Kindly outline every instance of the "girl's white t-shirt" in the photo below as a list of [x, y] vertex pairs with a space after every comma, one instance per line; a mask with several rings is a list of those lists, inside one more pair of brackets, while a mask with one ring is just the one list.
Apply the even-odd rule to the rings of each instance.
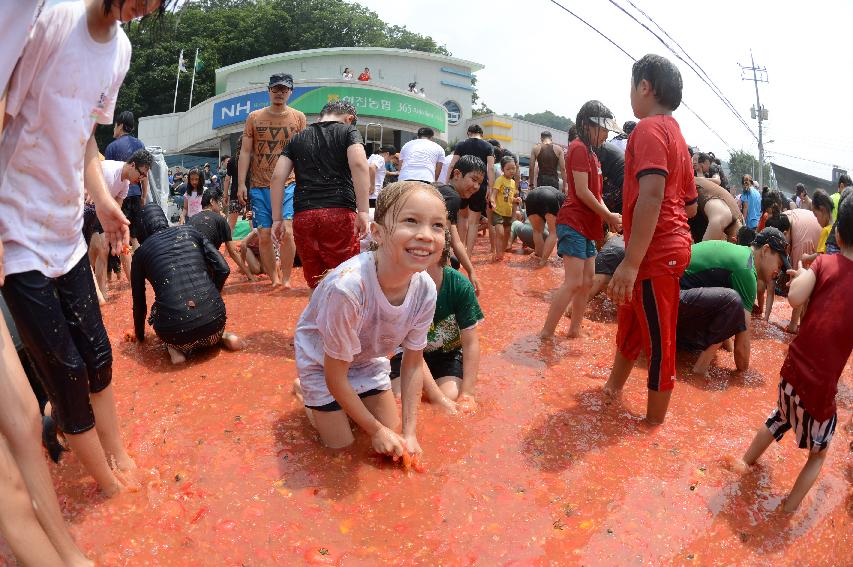
[[187, 218], [190, 218], [196, 214], [202, 211], [202, 198], [203, 194], [198, 193], [194, 191], [190, 192], [189, 191], [185, 194], [185, 198], [187, 202]]
[[0, 146], [0, 234], [5, 250], [4, 266], [7, 275], [35, 270], [49, 277], [58, 277], [68, 272], [86, 254], [86, 245], [82, 235], [83, 211], [83, 166], [86, 146], [96, 123], [111, 125], [118, 92], [130, 64], [131, 46], [125, 33], [117, 23], [112, 41], [98, 44], [89, 34], [83, 2], [64, 2], [42, 12], [32, 30], [9, 85], [6, 112], [11, 117]]
[[3, 48], [0, 52], [0, 93], [4, 92], [34, 23], [37, 14], [45, 0], [17, 0], [13, 9], [9, 6], [3, 6], [6, 8], [0, 16], [0, 35], [3, 39]]
[[125, 162], [110, 160], [102, 160], [101, 165], [106, 185], [112, 197], [117, 200], [126, 198], [129, 190], [129, 180], [122, 180], [121, 175]]
[[348, 260], [327, 274], [315, 291], [308, 306], [297, 323], [294, 342], [298, 375], [301, 383], [305, 406], [319, 406], [335, 401], [326, 384], [323, 364], [325, 355], [351, 363], [348, 374], [349, 383], [358, 394], [374, 389], [388, 389], [390, 385], [390, 364], [388, 358], [399, 345], [411, 350], [421, 350], [427, 345], [427, 333], [433, 321], [437, 292], [433, 281], [425, 271], [413, 275], [404, 302], [398, 306], [391, 305], [380, 288], [373, 252], [364, 252]]

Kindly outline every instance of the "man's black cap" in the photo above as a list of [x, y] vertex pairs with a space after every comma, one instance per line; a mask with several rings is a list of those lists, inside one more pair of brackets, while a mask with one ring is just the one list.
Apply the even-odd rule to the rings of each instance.
[[788, 243], [783, 233], [778, 229], [774, 227], [767, 227], [757, 234], [753, 243], [754, 246], [761, 247], [768, 244], [772, 250], [776, 252], [781, 256], [783, 263], [783, 268], [786, 270], [791, 269], [791, 264], [787, 252]]
[[293, 77], [289, 74], [275, 74], [270, 76], [269, 84], [268, 87], [271, 88], [275, 86], [281, 85], [293, 90]]

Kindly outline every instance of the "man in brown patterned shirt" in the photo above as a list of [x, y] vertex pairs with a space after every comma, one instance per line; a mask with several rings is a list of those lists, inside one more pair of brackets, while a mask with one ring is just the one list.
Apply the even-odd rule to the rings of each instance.
[[[282, 214], [287, 228], [281, 242], [281, 281], [275, 266], [275, 256], [271, 234], [272, 218], [279, 216], [272, 214], [270, 196], [270, 180], [280, 154], [285, 146], [295, 134], [303, 130], [307, 124], [306, 116], [301, 112], [286, 105], [293, 88], [293, 77], [288, 74], [275, 74], [270, 77], [268, 89], [271, 105], [250, 113], [245, 124], [238, 166], [238, 199], [244, 204], [248, 195], [252, 207], [253, 227], [258, 228], [261, 263], [265, 273], [270, 274], [272, 286], [290, 287], [290, 275], [295, 254], [292, 226], [295, 178], [292, 174], [286, 182]], [[251, 179], [247, 179], [251, 159]]]

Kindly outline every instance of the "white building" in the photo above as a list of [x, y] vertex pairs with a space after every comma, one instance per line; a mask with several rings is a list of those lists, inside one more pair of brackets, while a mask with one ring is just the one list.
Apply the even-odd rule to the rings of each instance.
[[529, 158], [533, 146], [541, 141], [541, 132], [546, 131], [551, 131], [553, 142], [564, 148], [568, 148], [568, 132], [550, 128], [546, 126], [507, 116], [491, 114], [476, 117], [466, 121], [468, 125], [479, 124], [484, 131], [483, 139], [497, 139], [503, 148], [508, 149], [521, 158], [522, 163], [526, 163], [525, 158]]
[[[439, 143], [463, 139], [472, 111], [473, 73], [484, 68], [480, 64], [456, 58], [418, 51], [370, 47], [319, 49], [282, 53], [249, 60], [216, 70], [216, 95], [185, 112], [139, 118], [139, 136], [148, 146], [161, 146], [167, 154], [217, 151], [231, 155], [249, 112], [268, 105], [267, 83], [271, 74], [288, 73], [294, 77], [294, 90], [287, 104], [307, 114], [309, 123], [317, 119], [320, 110], [327, 102], [340, 98], [347, 98], [358, 108], [359, 126], [366, 143], [395, 145], [398, 149], [422, 127], [432, 127]], [[371, 80], [367, 82], [355, 80], [365, 67], [370, 69]], [[417, 90], [423, 88], [425, 96], [410, 92], [408, 85], [417, 82]], [[341, 77], [348, 66], [354, 78], [346, 81]]]

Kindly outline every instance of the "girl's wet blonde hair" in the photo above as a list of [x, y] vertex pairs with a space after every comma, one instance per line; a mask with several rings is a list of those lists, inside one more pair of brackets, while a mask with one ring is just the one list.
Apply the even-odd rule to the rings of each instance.
[[[416, 191], [423, 191], [434, 196], [442, 203], [445, 214], [447, 214], [445, 202], [443, 196], [433, 185], [418, 181], [399, 181], [388, 185], [379, 193], [374, 214], [374, 222], [386, 228], [389, 232], [393, 232], [396, 219], [409, 197]], [[378, 245], [375, 241], [371, 241], [369, 248], [372, 252], [378, 249]]]

